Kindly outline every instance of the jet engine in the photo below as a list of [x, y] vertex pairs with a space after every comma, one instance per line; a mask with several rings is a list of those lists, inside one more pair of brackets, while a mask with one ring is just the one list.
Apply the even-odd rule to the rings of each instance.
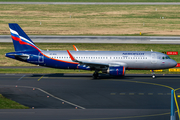
[[124, 76], [125, 74], [125, 67], [123, 66], [118, 66], [116, 67], [109, 67], [107, 71], [108, 74], [109, 72], [109, 75], [116, 76]]

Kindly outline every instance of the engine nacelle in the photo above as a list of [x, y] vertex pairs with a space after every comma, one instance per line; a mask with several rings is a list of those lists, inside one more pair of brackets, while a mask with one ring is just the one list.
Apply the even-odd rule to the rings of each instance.
[[120, 66], [116, 67], [109, 67], [107, 71], [107, 73], [108, 73], [113, 76], [124, 76], [125, 74], [125, 67], [123, 66]]

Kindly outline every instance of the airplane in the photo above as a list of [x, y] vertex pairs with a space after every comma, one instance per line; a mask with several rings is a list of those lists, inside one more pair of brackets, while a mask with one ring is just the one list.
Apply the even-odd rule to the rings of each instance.
[[[15, 52], [6, 53], [5, 56], [14, 59], [21, 61], [27, 62], [33, 64], [54, 68], [63, 69], [72, 69], [89, 70], [94, 71], [93, 76], [94, 79], [98, 78], [100, 70], [103, 73], [108, 74], [112, 76], [124, 76], [126, 70], [149, 70], [166, 69], [170, 68], [175, 67], [177, 63], [175, 61], [165, 54], [159, 52], [147, 51], [78, 51], [74, 45], [75, 51], [68, 51], [70, 50], [64, 51], [47, 51], [39, 49], [28, 36], [21, 28], [17, 23], [9, 23], [9, 26], [12, 39], [14, 46]], [[153, 71], [152, 76], [155, 79], [155, 75]]]

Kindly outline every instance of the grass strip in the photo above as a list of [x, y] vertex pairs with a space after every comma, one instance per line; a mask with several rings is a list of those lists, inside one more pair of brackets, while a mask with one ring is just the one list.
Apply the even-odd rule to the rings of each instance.
[[17, 23], [24, 29], [27, 34], [35, 35], [139, 35], [141, 31], [142, 35], [180, 35], [180, 26], [179, 21], [180, 5], [41, 5], [6, 5], [0, 4], [0, 35], [10, 34], [9, 33], [8, 23]]
[[30, 107], [27, 107], [16, 102], [6, 98], [1, 94], [0, 95], [0, 109], [27, 109]]
[[[29, 3], [30, 2], [179, 2], [179, 0], [28, 0]], [[28, 2], [24, 0], [23, 0], [0, 0], [0, 2]]]

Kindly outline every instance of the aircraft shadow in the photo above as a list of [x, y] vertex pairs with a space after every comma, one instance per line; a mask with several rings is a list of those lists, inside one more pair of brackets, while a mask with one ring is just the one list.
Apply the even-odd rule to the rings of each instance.
[[[107, 74], [99, 74], [99, 77], [97, 79], [93, 79], [92, 76], [92, 74], [70, 74], [58, 73], [55, 73], [51, 74], [34, 74], [29, 77], [43, 77], [41, 76], [46, 77], [76, 77], [89, 78], [93, 80], [109, 79], [133, 79], [142, 78], [153, 79], [151, 74], [128, 74], [125, 76], [111, 76]], [[165, 74], [167, 75], [157, 74], [155, 79], [158, 78], [180, 78], [180, 75], [171, 74], [169, 75]]]

